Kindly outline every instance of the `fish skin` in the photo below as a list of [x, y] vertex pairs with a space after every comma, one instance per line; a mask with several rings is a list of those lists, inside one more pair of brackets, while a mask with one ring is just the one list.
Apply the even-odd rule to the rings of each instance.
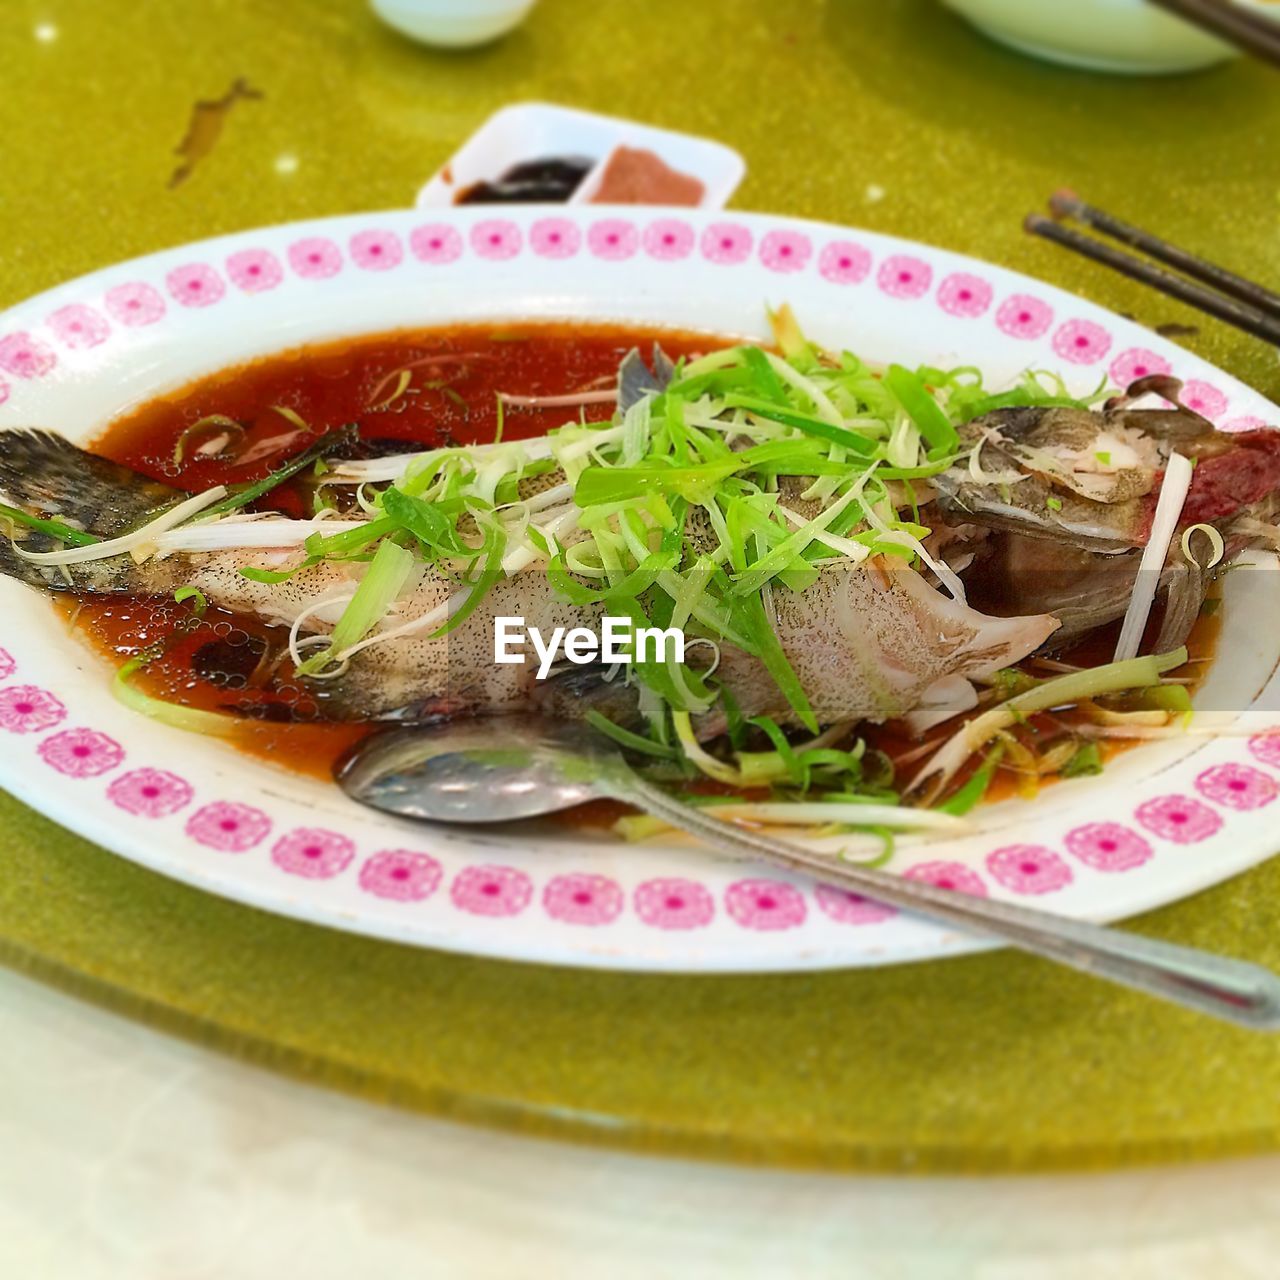
[[1021, 407], [994, 411], [963, 425], [960, 436], [970, 445], [986, 439], [979, 457], [984, 470], [1021, 473], [1022, 478], [1010, 484], [977, 483], [965, 463], [934, 478], [938, 508], [952, 523], [967, 522], [1107, 552], [1121, 551], [1139, 545], [1147, 512], [1142, 498], [1152, 490], [1161, 458], [1153, 456], [1150, 467], [1125, 469], [1111, 501], [1099, 501], [1034, 470], [1025, 460], [1027, 450], [1085, 452], [1090, 441], [1109, 429], [1104, 415], [1060, 407]]
[[[777, 635], [821, 723], [862, 720], [878, 723], [899, 717], [918, 705], [937, 682], [956, 676], [979, 680], [1039, 649], [1057, 627], [1057, 619], [1046, 613], [1000, 619], [981, 613], [931, 587], [920, 573], [878, 555], [860, 565], [832, 567], [802, 593], [779, 589], [772, 595]], [[768, 715], [783, 724], [796, 725], [796, 717], [758, 658], [724, 644], [717, 674], [730, 688], [744, 716]], [[708, 737], [723, 729], [717, 718], [699, 728]]]
[[[1124, 616], [1136, 584], [1141, 554], [1137, 549], [1120, 554], [1105, 554], [1070, 545], [1001, 530], [980, 544], [974, 565], [961, 573], [975, 606], [997, 615], [1007, 611], [1015, 615], [1049, 608], [1060, 623], [1042, 651], [1060, 652], [1093, 631]], [[1177, 566], [1171, 566], [1162, 579], [1161, 590], [1172, 587]]]
[[[933, 479], [938, 494], [935, 505], [946, 523], [978, 525], [1102, 553], [1124, 552], [1140, 545], [1151, 518], [1141, 498], [1107, 506], [1104, 517], [1099, 504], [1031, 477], [1010, 487], [1007, 497], [997, 486], [978, 486], [969, 481], [955, 482], [945, 475]], [[1062, 505], [1056, 511], [1046, 504], [1050, 496]]]
[[[1037, 647], [1057, 625], [1053, 617], [990, 619], [940, 594], [917, 572], [876, 557], [861, 566], [830, 566], [802, 594], [775, 588], [776, 631], [821, 720], [881, 720], [904, 714], [942, 677], [982, 676], [1015, 662]], [[601, 608], [574, 606], [556, 593], [540, 563], [498, 582], [475, 612], [447, 635], [417, 634], [362, 650], [342, 677], [306, 681], [324, 716], [332, 719], [421, 718], [448, 712], [498, 713], [540, 706], [550, 714], [581, 714], [588, 705], [633, 706], [634, 692], [587, 680], [536, 682], [536, 663], [500, 666], [493, 661], [493, 617], [520, 616], [547, 635], [557, 626], [599, 628]], [[239, 571], [246, 566], [274, 570], [298, 568], [307, 557], [300, 548], [167, 554], [137, 563], [127, 554], [49, 572], [15, 556], [7, 540], [0, 570], [41, 588], [163, 597], [182, 585], [197, 588], [210, 604], [285, 626], [322, 598], [331, 602], [307, 631], [329, 631], [364, 570], [360, 563], [322, 561], [275, 585], [251, 581]], [[38, 495], [46, 511], [83, 516], [95, 534], [115, 534], [183, 495], [53, 437], [41, 438], [37, 454], [62, 459], [55, 477], [32, 481], [13, 460], [31, 456], [29, 443], [0, 436], [0, 475], [7, 476], [6, 498], [23, 506]], [[758, 659], [722, 643], [722, 667], [732, 691], [749, 714], [768, 713], [782, 724], [795, 724], [795, 716]], [[396, 609], [392, 625], [420, 618], [458, 589], [454, 579], [429, 567]], [[698, 727], [702, 737], [720, 730], [715, 716], [705, 716]], [[105, 511], [109, 524], [94, 523], [93, 510]]]

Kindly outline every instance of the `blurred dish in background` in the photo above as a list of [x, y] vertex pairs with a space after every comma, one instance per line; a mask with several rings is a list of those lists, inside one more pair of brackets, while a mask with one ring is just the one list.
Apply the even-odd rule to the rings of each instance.
[[[549, 104], [532, 102], [512, 105], [495, 112], [455, 153], [420, 191], [416, 203], [419, 208], [440, 207], [462, 203], [524, 203], [535, 198], [525, 192], [536, 184], [540, 174], [559, 175], [554, 192], [538, 195], [540, 200], [572, 204], [603, 203], [663, 204], [705, 208], [723, 208], [745, 175], [745, 162], [736, 150], [712, 140], [631, 121]], [[581, 174], [576, 181], [564, 165]]]
[[448, 47], [468, 47], [495, 40], [520, 24], [536, 0], [371, 0], [372, 9], [385, 21], [406, 36], [424, 43]]
[[965, 16], [981, 31], [1014, 49], [1056, 62], [1089, 69], [1132, 74], [1154, 74], [1187, 71], [1210, 66], [1238, 55], [1239, 50], [1142, 0], [1072, 0], [1062, 3], [1021, 0], [942, 0], [949, 7]]

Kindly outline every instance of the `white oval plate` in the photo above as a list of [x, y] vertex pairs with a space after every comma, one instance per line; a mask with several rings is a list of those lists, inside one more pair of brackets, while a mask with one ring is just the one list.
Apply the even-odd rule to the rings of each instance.
[[[98, 272], [24, 303], [0, 318], [0, 426], [45, 425], [84, 441], [127, 408], [212, 370], [311, 341], [461, 320], [551, 317], [630, 320], [764, 337], [763, 304], [790, 301], [814, 338], [880, 360], [974, 363], [998, 386], [1028, 367], [1060, 369], [1080, 389], [1167, 368], [1187, 380], [1189, 401], [1228, 428], [1280, 420], [1280, 413], [1247, 387], [1146, 330], [1052, 287], [968, 258], [866, 232], [766, 216], [643, 209], [485, 209], [363, 215], [264, 229], [183, 247]], [[333, 787], [273, 769], [222, 743], [157, 725], [115, 704], [102, 662], [67, 634], [45, 599], [11, 581], [0, 581], [0, 784], [55, 820], [135, 861], [206, 890], [313, 922], [413, 943], [516, 959], [638, 969], [757, 971], [896, 962], [972, 950], [973, 940], [768, 869], [736, 863], [680, 843], [632, 847], [598, 838], [424, 828], [357, 809]], [[1180, 898], [1273, 854], [1280, 739], [1273, 674], [1280, 645], [1280, 574], [1231, 574], [1220, 661], [1203, 696], [1218, 706], [1249, 707], [1250, 735], [1156, 743], [1125, 753], [1102, 777], [1059, 784], [1033, 804], [1013, 800], [986, 808], [976, 837], [898, 853], [893, 869], [977, 893], [1021, 899], [1070, 915], [1108, 920]]]

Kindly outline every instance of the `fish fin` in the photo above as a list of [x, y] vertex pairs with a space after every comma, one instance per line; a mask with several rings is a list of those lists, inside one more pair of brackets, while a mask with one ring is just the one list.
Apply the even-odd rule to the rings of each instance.
[[919, 704], [902, 717], [911, 737], [920, 738], [929, 730], [961, 713], [972, 710], [977, 706], [979, 701], [976, 688], [965, 676], [954, 673], [940, 677], [922, 692]]
[[964, 675], [979, 679], [993, 675], [998, 671], [1019, 661], [1044, 646], [1059, 626], [1059, 620], [1051, 614], [1025, 615], [1003, 617], [975, 614], [977, 626], [971, 640], [953, 655]]
[[674, 378], [676, 363], [656, 341], [652, 350], [652, 361], [655, 378], [660, 388], [664, 390]]
[[639, 728], [639, 706], [637, 690], [623, 680], [606, 678], [613, 664], [597, 662], [580, 666], [567, 664], [552, 671], [550, 678], [537, 682], [530, 695], [533, 706], [537, 713], [553, 719], [573, 720], [582, 718], [588, 710], [594, 710], [627, 728]]
[[1026, 657], [1040, 647], [1059, 626], [1058, 618], [1046, 613], [1003, 617], [984, 613], [929, 586], [918, 572], [910, 569], [893, 569], [893, 583], [911, 603], [923, 633], [944, 635], [954, 630], [966, 638], [948, 648], [949, 673], [981, 679]]
[[39, 516], [59, 520], [104, 538], [115, 536], [143, 523], [162, 508], [186, 496], [184, 492], [83, 449], [54, 432], [41, 429], [19, 429], [0, 432], [0, 500]]
[[654, 356], [656, 373], [650, 370], [637, 349], [633, 347], [620, 362], [618, 378], [618, 412], [624, 413], [645, 396], [661, 394], [670, 382], [675, 366], [655, 343]]

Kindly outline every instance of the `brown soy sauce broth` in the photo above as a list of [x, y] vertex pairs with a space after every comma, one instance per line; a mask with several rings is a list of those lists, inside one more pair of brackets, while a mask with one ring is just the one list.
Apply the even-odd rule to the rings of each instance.
[[[488, 442], [497, 430], [497, 394], [554, 395], [611, 385], [621, 358], [634, 346], [647, 354], [656, 341], [673, 357], [689, 356], [732, 343], [725, 337], [653, 327], [494, 322], [388, 334], [307, 346], [220, 371], [146, 403], [112, 422], [93, 444], [96, 452], [193, 493], [221, 483], [241, 484], [261, 477], [308, 445], [314, 433], [356, 422], [363, 440], [384, 442], [396, 451]], [[168, 640], [167, 650], [133, 678], [151, 696], [237, 717], [232, 742], [248, 753], [304, 775], [328, 779], [338, 757], [377, 726], [326, 722], [309, 690], [289, 678], [284, 629], [210, 607], [200, 619], [170, 599], [123, 599], [82, 595], [58, 601], [70, 625], [116, 667], [157, 641]], [[245, 426], [235, 455], [258, 451], [261, 459], [249, 466], [192, 452], [176, 465], [174, 450], [187, 428], [215, 413]], [[537, 437], [576, 416], [572, 408], [506, 407], [504, 439]], [[1203, 613], [1188, 642], [1197, 674], [1206, 672], [1220, 629], [1220, 615]], [[898, 761], [921, 747], [892, 724], [860, 730], [868, 744]], [[1062, 657], [1083, 667], [1109, 661], [1119, 627], [1106, 627]], [[299, 485], [276, 489], [264, 503], [295, 518], [311, 514]], [[1002, 768], [987, 795], [991, 802], [1019, 793], [1018, 775]], [[606, 804], [579, 811], [583, 825], [607, 825], [617, 813]], [[408, 389], [382, 408], [398, 384], [397, 371], [407, 368], [414, 374]], [[1104, 760], [1131, 745], [1107, 739], [1099, 744]], [[588, 420], [604, 418], [610, 406], [591, 405]], [[297, 415], [309, 428], [303, 433], [279, 408]], [[903, 763], [898, 781], [909, 780], [914, 766]], [[1024, 733], [1049, 726], [1036, 717]], [[931, 735], [943, 739], [953, 727], [943, 725]]]

